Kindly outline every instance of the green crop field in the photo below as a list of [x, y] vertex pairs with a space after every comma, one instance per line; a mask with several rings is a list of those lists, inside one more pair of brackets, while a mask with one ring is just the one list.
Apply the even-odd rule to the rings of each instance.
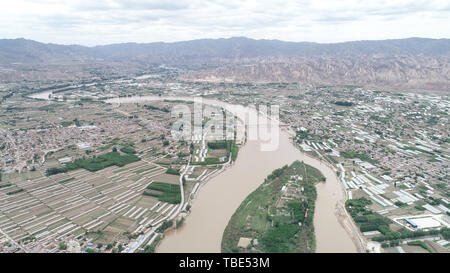
[[81, 168], [94, 172], [105, 168], [114, 165], [120, 167], [124, 166], [130, 163], [135, 162], [140, 160], [140, 158], [132, 154], [126, 154], [122, 155], [118, 152], [111, 152], [104, 154], [97, 157], [86, 159], [79, 159], [72, 162], [68, 163], [63, 167], [57, 168], [57, 167], [46, 169], [46, 175], [48, 176], [53, 175], [59, 173], [63, 173]]
[[145, 190], [144, 195], [150, 196], [157, 197], [159, 201], [166, 202], [174, 204], [177, 204], [181, 202], [181, 193], [180, 186], [178, 185], [171, 184], [160, 182], [152, 182], [147, 188], [147, 189], [152, 191], [146, 191]]

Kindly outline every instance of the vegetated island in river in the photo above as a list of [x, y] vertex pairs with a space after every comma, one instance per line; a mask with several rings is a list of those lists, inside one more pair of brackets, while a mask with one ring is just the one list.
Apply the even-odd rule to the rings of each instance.
[[316, 183], [325, 181], [325, 177], [315, 168], [301, 162], [296, 161], [289, 166], [287, 165], [272, 172], [258, 188], [248, 196], [240, 205], [231, 218], [224, 232], [222, 240], [221, 251], [225, 253], [236, 252], [268, 253], [315, 252], [315, 238], [313, 220], [314, 211], [317, 194], [315, 186]]

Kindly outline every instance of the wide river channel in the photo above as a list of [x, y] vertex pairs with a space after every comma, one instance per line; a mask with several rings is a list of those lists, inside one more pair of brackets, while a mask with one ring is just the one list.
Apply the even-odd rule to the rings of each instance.
[[[280, 130], [278, 148], [272, 151], [262, 151], [261, 144], [268, 143], [259, 139], [253, 140], [249, 139], [240, 149], [236, 162], [230, 167], [204, 184], [200, 189], [195, 200], [192, 205], [190, 213], [183, 225], [178, 229], [168, 232], [158, 247], [156, 252], [220, 252], [222, 236], [226, 226], [232, 215], [244, 199], [261, 184], [272, 171], [296, 160], [302, 161], [320, 170], [326, 178], [326, 182], [317, 185], [318, 194], [314, 218], [314, 222], [316, 238], [316, 252], [357, 252], [357, 248], [349, 235], [339, 221], [336, 213], [338, 205], [345, 201], [345, 194], [342, 183], [338, 179], [334, 170], [328, 165], [303, 153], [292, 144], [287, 131]], [[147, 101], [166, 99], [192, 101], [193, 97], [165, 97], [143, 96], [107, 100], [111, 103], [135, 103]], [[234, 106], [217, 100], [202, 99], [202, 103], [224, 107], [234, 113]]]
[[[223, 172], [206, 182], [200, 189], [193, 203], [188, 216], [182, 227], [168, 232], [158, 247], [156, 252], [220, 252], [222, 236], [226, 226], [232, 215], [244, 199], [261, 184], [272, 171], [296, 160], [302, 161], [320, 170], [326, 178], [326, 182], [317, 184], [316, 188], [318, 194], [314, 217], [314, 221], [316, 240], [316, 252], [358, 252], [357, 247], [349, 234], [338, 219], [338, 211], [341, 211], [340, 216], [349, 231], [351, 225], [347, 215], [340, 210], [346, 198], [342, 183], [338, 179], [335, 171], [328, 165], [303, 153], [292, 144], [287, 131], [280, 129], [278, 149], [270, 151], [262, 151], [261, 146], [265, 141], [258, 139], [254, 140], [250, 139], [240, 148], [237, 159], [234, 164]], [[159, 100], [176, 100], [193, 101], [193, 97], [167, 97], [144, 96], [106, 100], [110, 103], [136, 103]], [[224, 107], [232, 112], [234, 106], [220, 101], [203, 99], [202, 103]], [[36, 94], [29, 96], [48, 100], [48, 92], [40, 96]]]

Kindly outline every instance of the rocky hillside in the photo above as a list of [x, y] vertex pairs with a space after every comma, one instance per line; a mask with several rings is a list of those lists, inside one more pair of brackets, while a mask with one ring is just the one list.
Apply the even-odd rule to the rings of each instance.
[[[174, 66], [181, 65], [194, 68], [180, 77], [185, 80], [251, 82], [299, 82], [315, 84], [351, 84], [393, 88], [432, 89], [450, 91], [449, 61], [450, 57], [450, 39], [429, 39], [417, 38], [375, 41], [363, 41], [329, 44], [284, 42], [276, 40], [256, 40], [240, 37], [227, 39], [208, 39], [171, 43], [151, 43], [145, 44], [129, 43], [90, 47], [71, 45], [46, 44], [24, 39], [0, 40], [0, 66], [7, 68], [16, 64], [41, 66], [59, 64], [97, 64], [122, 64], [126, 66], [139, 66], [153, 64], [162, 64]], [[133, 70], [138, 67], [129, 67]]]

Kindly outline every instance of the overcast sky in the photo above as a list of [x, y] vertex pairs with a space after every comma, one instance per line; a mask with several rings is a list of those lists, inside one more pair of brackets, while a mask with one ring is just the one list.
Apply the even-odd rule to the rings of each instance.
[[23, 38], [52, 43], [93, 45], [128, 42], [149, 42], [164, 41], [168, 42], [206, 38], [225, 38], [237, 36], [244, 36], [257, 39], [276, 39], [288, 41], [334, 42], [414, 37], [450, 38], [450, 0], [322, 0], [318, 1], [296, 0], [269, 1], [265, 0], [175, 0], [171, 1], [154, 0], [13, 0], [2, 3], [0, 10], [0, 38]]

